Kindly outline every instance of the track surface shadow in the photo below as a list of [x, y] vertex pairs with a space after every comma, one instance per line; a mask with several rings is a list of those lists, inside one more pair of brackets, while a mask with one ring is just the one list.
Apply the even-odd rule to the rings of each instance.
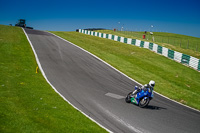
[[160, 107], [158, 106], [149, 105], [143, 109], [157, 110], [161, 110], [165, 109], [166, 111], [167, 108]]

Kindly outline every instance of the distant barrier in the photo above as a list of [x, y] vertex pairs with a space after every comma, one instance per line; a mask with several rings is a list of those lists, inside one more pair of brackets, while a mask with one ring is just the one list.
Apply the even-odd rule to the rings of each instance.
[[133, 45], [144, 48], [150, 49], [150, 50], [162, 55], [169, 58], [174, 60], [178, 62], [186, 65], [192, 67], [192, 68], [197, 70], [200, 71], [200, 59], [184, 54], [179, 52], [175, 51], [169, 49], [158, 45], [154, 43], [147, 42], [136, 39], [127, 38], [105, 33], [96, 32], [88, 30], [79, 29], [79, 32], [82, 33], [89, 35], [95, 36], [103, 38], [112, 39], [110, 40], [118, 41], [124, 43]]
[[138, 37], [136, 38], [140, 40], [143, 39], [145, 41], [151, 41], [156, 43], [157, 42], [171, 44], [177, 47], [179, 47], [183, 49], [189, 49], [193, 51], [200, 52], [200, 48], [199, 47], [200, 43], [200, 39], [198, 38], [193, 38], [185, 36], [184, 38], [181, 37], [182, 35], [181, 36], [173, 34], [168, 34], [164, 35], [164, 34], [153, 31], [155, 32], [152, 34], [149, 32], [140, 32], [130, 31], [123, 30], [125, 31], [120, 31], [115, 29], [115, 32], [119, 33], [121, 36], [126, 35], [134, 37]]

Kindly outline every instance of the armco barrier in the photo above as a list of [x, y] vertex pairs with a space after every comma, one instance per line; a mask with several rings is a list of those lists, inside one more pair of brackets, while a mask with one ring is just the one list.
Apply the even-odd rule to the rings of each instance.
[[174, 60], [178, 62], [189, 66], [199, 71], [200, 71], [200, 59], [198, 59], [194, 57], [175, 51], [169, 49], [158, 45], [154, 43], [146, 42], [136, 39], [127, 38], [114, 35], [110, 34], [108, 34], [97, 32], [92, 31], [88, 30], [79, 29], [79, 32], [82, 33], [89, 35], [95, 36], [103, 38], [105, 38], [120, 42], [128, 44], [135, 45], [139, 47], [141, 47], [149, 49], [164, 56]]
[[182, 59], [182, 53], [175, 51], [174, 56], [174, 60], [180, 63]]
[[168, 57], [172, 59], [174, 59], [174, 51], [169, 49], [168, 50]]
[[157, 51], [157, 53], [162, 54], [162, 46], [158, 46]]
[[144, 41], [141, 41], [140, 46], [140, 47], [144, 47]]
[[136, 43], [136, 39], [132, 39], [132, 40], [131, 44], [135, 45]]
[[152, 50], [153, 50], [153, 46], [154, 44], [153, 43], [149, 43], [149, 49]]
[[155, 44], [153, 46], [153, 51], [156, 52], [157, 52], [158, 46], [159, 45]]

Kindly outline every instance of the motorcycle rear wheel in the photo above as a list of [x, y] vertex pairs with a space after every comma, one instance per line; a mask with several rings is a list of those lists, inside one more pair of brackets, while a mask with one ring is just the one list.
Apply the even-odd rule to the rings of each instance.
[[131, 102], [131, 97], [130, 97], [132, 93], [131, 91], [130, 93], [128, 93], [127, 97], [125, 99], [126, 102], [129, 103]]

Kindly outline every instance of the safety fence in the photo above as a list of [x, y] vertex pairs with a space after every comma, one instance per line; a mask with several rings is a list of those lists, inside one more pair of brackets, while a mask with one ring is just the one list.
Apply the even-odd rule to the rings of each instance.
[[192, 37], [188, 36], [184, 36], [180, 35], [181, 36], [174, 34], [169, 34], [165, 33], [155, 32], [152, 34], [149, 33], [151, 32], [145, 32], [127, 31], [121, 31], [114, 29], [116, 33], [118, 33], [121, 35], [119, 36], [128, 35], [129, 37], [130, 38], [135, 37], [140, 40], [143, 39], [141, 40], [157, 43], [165, 43], [173, 45], [177, 47], [179, 47], [183, 49], [189, 49], [193, 51], [200, 52], [200, 38]]
[[149, 49], [157, 53], [174, 60], [180, 63], [184, 64], [193, 68], [199, 71], [200, 71], [200, 59], [184, 54], [176, 51], [172, 50], [169, 49], [158, 45], [154, 43], [147, 42], [136, 39], [127, 38], [114, 35], [110, 34], [103, 33], [87, 30], [79, 29], [79, 32], [82, 33], [89, 35], [95, 36], [103, 38], [112, 39], [110, 40], [118, 41], [123, 43], [130, 44], [140, 47]]

